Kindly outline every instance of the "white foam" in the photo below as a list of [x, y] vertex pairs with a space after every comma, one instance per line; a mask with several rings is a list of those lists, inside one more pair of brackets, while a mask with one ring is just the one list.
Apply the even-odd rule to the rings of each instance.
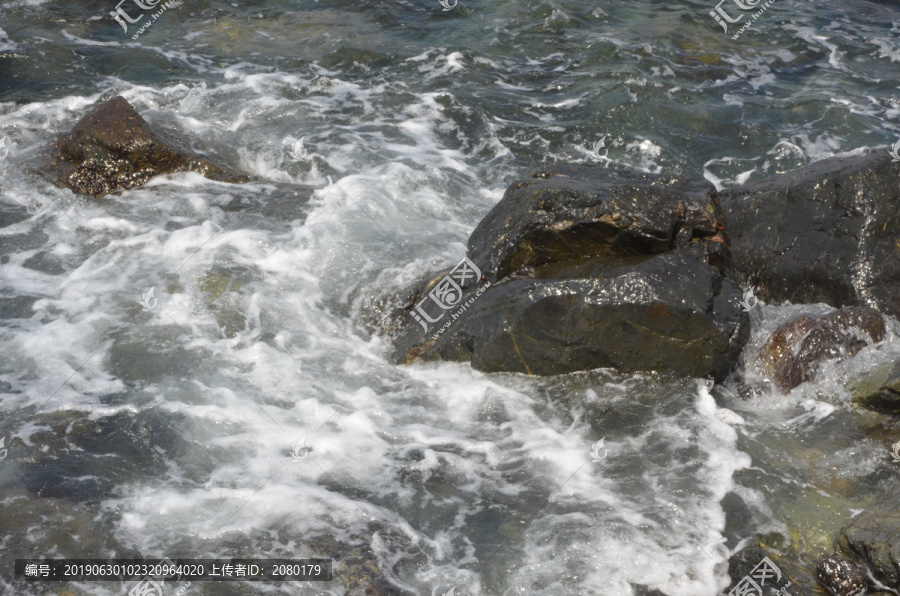
[[[417, 566], [394, 580], [426, 594], [457, 585], [459, 593], [633, 594], [638, 583], [674, 596], [719, 595], [728, 585], [722, 497], [732, 489], [765, 521], [756, 526], [779, 529], [763, 490], [735, 482], [736, 475], [770, 469], [764, 448], [780, 434], [820, 428], [843, 416], [847, 396], [836, 391], [840, 376], [888, 356], [864, 349], [858, 361], [790, 394], [716, 405], [706, 387], [601, 372], [541, 379], [519, 375], [486, 375], [460, 363], [392, 365], [386, 338], [373, 337], [366, 322], [378, 317], [380, 304], [428, 273], [460, 261], [470, 231], [504, 193], [516, 145], [548, 148], [569, 130], [566, 111], [582, 110], [594, 96], [552, 93], [517, 105], [543, 126], [525, 127], [510, 114], [491, 114], [473, 135], [462, 121], [478, 110], [458, 88], [403, 89], [403, 102], [384, 79], [361, 82], [315, 65], [300, 74], [264, 72], [246, 62], [225, 68], [218, 83], [143, 87], [110, 77], [94, 95], [3, 106], [0, 130], [9, 130], [16, 147], [2, 171], [4, 199], [28, 208], [30, 219], [0, 231], [7, 236], [43, 231], [50, 242], [15, 254], [0, 269], [0, 283], [17, 295], [37, 296], [33, 314], [0, 338], [6, 359], [0, 373], [24, 392], [3, 396], [3, 406], [43, 406], [43, 412], [82, 409], [94, 417], [153, 409], [181, 417], [192, 431], [187, 451], [160, 478], [138, 477], [121, 484], [104, 503], [119, 540], [139, 553], [164, 555], [179, 540], [214, 551], [227, 541], [266, 535], [280, 555], [313, 555], [309, 538], [318, 534], [370, 545], [388, 576], [410, 552]], [[238, 187], [189, 173], [156, 178], [144, 187], [90, 202], [23, 173], [21, 166], [100, 98], [120, 92], [155, 124], [177, 126], [201, 147], [260, 179]], [[572, 57], [560, 53], [510, 60], [434, 47], [402, 62], [431, 86], [443, 76], [473, 76], [485, 67], [510, 69], [496, 78], [495, 91], [554, 90], [554, 80], [521, 79], [513, 66], [567, 73]], [[156, 374], [132, 386], [110, 372], [114, 329], [139, 334], [181, 329], [177, 343], [191, 369], [171, 375]], [[850, 142], [835, 132], [787, 131], [764, 156], [714, 158], [703, 167], [716, 186], [741, 183], [768, 164], [838, 153]], [[672, 148], [638, 130], [610, 140], [616, 159], [597, 160], [586, 147], [565, 139], [566, 149], [586, 159], [658, 172]], [[730, 88], [722, 102], [750, 109], [750, 96], [732, 91], [736, 81], [758, 90], [773, 86], [772, 64], [794, 60], [792, 52], [770, 50], [728, 58], [738, 74], [705, 86]], [[309, 203], [283, 219], [222, 210], [233, 199], [259, 199], [272, 205], [295, 183], [319, 187]], [[751, 351], [793, 307], [761, 306], [755, 313]], [[886, 103], [851, 96], [833, 108], [879, 117], [897, 112]], [[640, 93], [654, 91], [655, 78], [676, 76], [670, 65], [621, 75]], [[54, 275], [27, 267], [24, 262], [42, 252], [66, 264], [66, 273]], [[159, 302], [152, 316], [142, 312], [138, 302], [150, 286]], [[196, 63], [179, 48], [145, 48], [184, 63]], [[12, 435], [30, 445], [41, 427], [31, 421]], [[591, 33], [590, 41], [639, 48], [645, 45]], [[289, 148], [304, 137], [307, 161], [292, 161]], [[476, 567], [510, 570], [497, 586]], [[842, 448], [833, 459], [849, 467], [859, 457]], [[125, 393], [123, 405], [104, 405], [101, 397]], [[604, 438], [603, 459], [594, 462], [590, 447]], [[488, 559], [495, 535], [509, 548]], [[546, 24], [562, 26], [569, 18], [555, 10]], [[120, 364], [136, 375], [145, 363], [137, 359]], [[616, 424], [604, 420], [603, 410], [626, 414]], [[213, 302], [209, 285], [232, 288]], [[91, 42], [64, 32], [65, 40], [80, 46]], [[697, 90], [681, 80], [669, 93]], [[226, 336], [221, 321], [231, 317], [235, 328]], [[816, 398], [822, 389], [834, 390], [834, 399]], [[653, 395], [641, 383], [670, 391]]]
[[11, 51], [16, 49], [18, 45], [10, 39], [7, 33], [0, 27], [0, 52], [7, 51]]

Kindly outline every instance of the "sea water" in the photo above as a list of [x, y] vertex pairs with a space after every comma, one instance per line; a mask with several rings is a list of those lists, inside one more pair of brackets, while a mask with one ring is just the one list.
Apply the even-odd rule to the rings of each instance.
[[[828, 553], [834, 532], [895, 473], [885, 446], [897, 431], [850, 405], [845, 380], [895, 358], [900, 350], [893, 321], [888, 339], [785, 396], [768, 389], [754, 355], [777, 324], [810, 308], [763, 304], [752, 312], [753, 334], [744, 362], [752, 397], [697, 380], [599, 370], [547, 378], [478, 372], [465, 363], [393, 364], [377, 325], [408, 285], [463, 258], [468, 235], [513, 181], [539, 165], [563, 161], [705, 178], [722, 188], [801, 167], [818, 158], [900, 140], [900, 12], [885, 3], [779, 0], [734, 42], [709, 15], [713, 2], [460, 1], [448, 11], [437, 1], [185, 3], [168, 8], [136, 39], [109, 15], [116, 3], [7, 0], [0, 3], [0, 139], [0, 290], [0, 434], [9, 453], [0, 464], [0, 589], [5, 594], [127, 594], [131, 583], [24, 584], [11, 579], [11, 560], [28, 557], [332, 557], [336, 580], [324, 584], [193, 583], [186, 594], [352, 594], [367, 585], [382, 594], [552, 594], [709, 596], [725, 592], [741, 578], [729, 576], [729, 556], [766, 534], [799, 569]], [[122, 94], [153, 126], [178, 131], [194, 146], [253, 176], [249, 185], [229, 185], [189, 173], [157, 178], [144, 187], [93, 200], [56, 187], [42, 161], [56, 135], [67, 132], [95, 103]], [[131, 19], [143, 13], [136, 4], [124, 3]]]

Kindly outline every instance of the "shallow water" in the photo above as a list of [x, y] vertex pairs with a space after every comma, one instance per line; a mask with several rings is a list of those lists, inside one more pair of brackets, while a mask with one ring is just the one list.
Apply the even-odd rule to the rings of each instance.
[[[510, 182], [541, 163], [568, 161], [708, 178], [721, 188], [799, 167], [817, 158], [900, 140], [900, 9], [878, 2], [776, 2], [736, 41], [724, 35], [704, 2], [460, 2], [448, 12], [435, 2], [188, 2], [168, 10], [134, 41], [108, 15], [115, 2], [0, 1], [0, 135], [10, 152], [0, 163], [0, 430], [9, 450], [0, 467], [0, 587], [10, 594], [124, 594], [130, 586], [101, 583], [29, 585], [12, 583], [9, 561], [27, 557], [335, 557], [335, 581], [323, 585], [193, 584], [189, 594], [350, 594], [356, 577], [382, 577], [409, 594], [567, 594], [703, 596], [726, 592], [740, 577], [729, 577], [728, 559], [736, 550], [758, 542], [809, 593], [808, 566], [829, 550], [833, 533], [897, 473], [887, 449], [900, 433], [882, 418], [852, 408], [845, 386], [850, 379], [900, 353], [896, 335], [783, 397], [755, 376], [754, 353], [777, 324], [800, 310], [790, 305], [763, 305], [751, 313], [754, 333], [746, 363], [753, 400], [694, 381], [596, 371], [549, 378], [480, 373], [461, 363], [394, 366], [375, 326], [398, 292], [422, 276], [461, 260], [469, 234]], [[146, 187], [93, 201], [53, 186], [39, 160], [55, 135], [69, 130], [94, 102], [121, 93], [154, 125], [184, 131], [192, 143], [256, 178], [238, 187], [187, 174], [161, 178]]]

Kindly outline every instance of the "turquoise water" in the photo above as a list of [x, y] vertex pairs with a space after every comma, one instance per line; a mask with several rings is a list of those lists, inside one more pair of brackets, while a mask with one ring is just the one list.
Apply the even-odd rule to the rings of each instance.
[[[719, 392], [715, 402], [702, 381], [622, 376], [604, 370], [553, 378], [482, 374], [463, 364], [393, 365], [376, 325], [398, 293], [425, 274], [460, 261], [469, 234], [511, 182], [542, 163], [566, 161], [701, 177], [724, 187], [793, 169], [825, 156], [900, 141], [900, 7], [889, 2], [775, 2], [735, 41], [710, 16], [714, 2], [477, 2], [462, 0], [449, 12], [435, 2], [188, 2], [169, 8], [134, 40], [130, 38], [152, 17], [127, 0], [128, 33], [109, 16], [115, 2], [0, 1], [0, 136], [9, 152], [0, 162], [0, 416], [8, 456], [0, 464], [0, 584], [8, 594], [124, 594], [132, 587], [97, 582], [33, 587], [13, 583], [6, 562], [27, 556], [335, 557], [335, 580], [326, 585], [192, 584], [190, 594], [351, 594], [367, 585], [380, 594], [566, 594], [698, 596], [725, 593], [741, 578], [729, 576], [729, 558], [746, 545], [760, 544], [807, 590], [813, 558], [829, 551], [831, 534], [895, 475], [887, 449], [898, 432], [885, 420], [851, 409], [846, 380], [897, 355], [896, 334], [785, 397], [764, 390], [750, 402]], [[96, 201], [54, 187], [40, 160], [55, 136], [70, 129], [95, 101], [122, 94], [155, 126], [178, 130], [195, 145], [254, 177], [249, 185], [233, 186], [183, 174]], [[755, 346], [797, 307], [768, 304], [752, 314]], [[602, 438], [606, 455], [596, 462], [591, 449]]]

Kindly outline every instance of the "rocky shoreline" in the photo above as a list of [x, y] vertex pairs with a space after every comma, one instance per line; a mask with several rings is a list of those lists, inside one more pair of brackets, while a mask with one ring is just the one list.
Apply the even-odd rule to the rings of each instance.
[[[512, 186], [472, 233], [464, 261], [412, 286], [386, 318], [381, 331], [392, 339], [397, 363], [425, 360], [467, 361], [481, 371], [552, 375], [602, 368], [708, 378], [727, 386], [740, 384], [742, 355], [750, 333], [750, 312], [758, 299], [768, 303], [825, 304], [834, 309], [824, 315], [798, 315], [776, 330], [756, 358], [774, 386], [785, 394], [810, 379], [831, 361], [853, 358], [862, 348], [885, 340], [886, 318], [900, 314], [900, 164], [881, 148], [819, 161], [802, 170], [721, 192], [706, 181], [569, 164], [540, 167]], [[239, 183], [249, 178], [192, 151], [152, 128], [119, 96], [96, 108], [54, 146], [56, 183], [94, 197], [139, 186], [158, 174], [194, 170], [216, 180]], [[836, 554], [819, 562], [815, 579], [835, 596], [855, 596], [900, 587], [900, 483], [893, 484], [878, 502], [849, 521], [834, 540]], [[855, 403], [887, 416], [900, 413], [900, 360], [854, 385]]]
[[[412, 287], [386, 321], [382, 331], [392, 338], [398, 363], [426, 360], [468, 361], [480, 371], [552, 375], [599, 368], [712, 378], [727, 385], [741, 384], [741, 355], [749, 334], [749, 312], [757, 302], [830, 305], [834, 309], [823, 315], [799, 315], [776, 329], [756, 359], [777, 389], [786, 394], [838, 359], [850, 359], [864, 347], [885, 340], [885, 317], [896, 317], [900, 310], [900, 166], [884, 147], [816, 162], [806, 169], [719, 193], [705, 181], [563, 164], [539, 168], [512, 185], [470, 236], [466, 258], [454, 268], [440, 271]], [[814, 573], [818, 583], [834, 596], [861, 596], [871, 589], [900, 588], [900, 483], [869, 509], [849, 521], [835, 541], [836, 555], [821, 560]], [[900, 411], [899, 363], [856, 385], [854, 398], [859, 405], [890, 414]]]

